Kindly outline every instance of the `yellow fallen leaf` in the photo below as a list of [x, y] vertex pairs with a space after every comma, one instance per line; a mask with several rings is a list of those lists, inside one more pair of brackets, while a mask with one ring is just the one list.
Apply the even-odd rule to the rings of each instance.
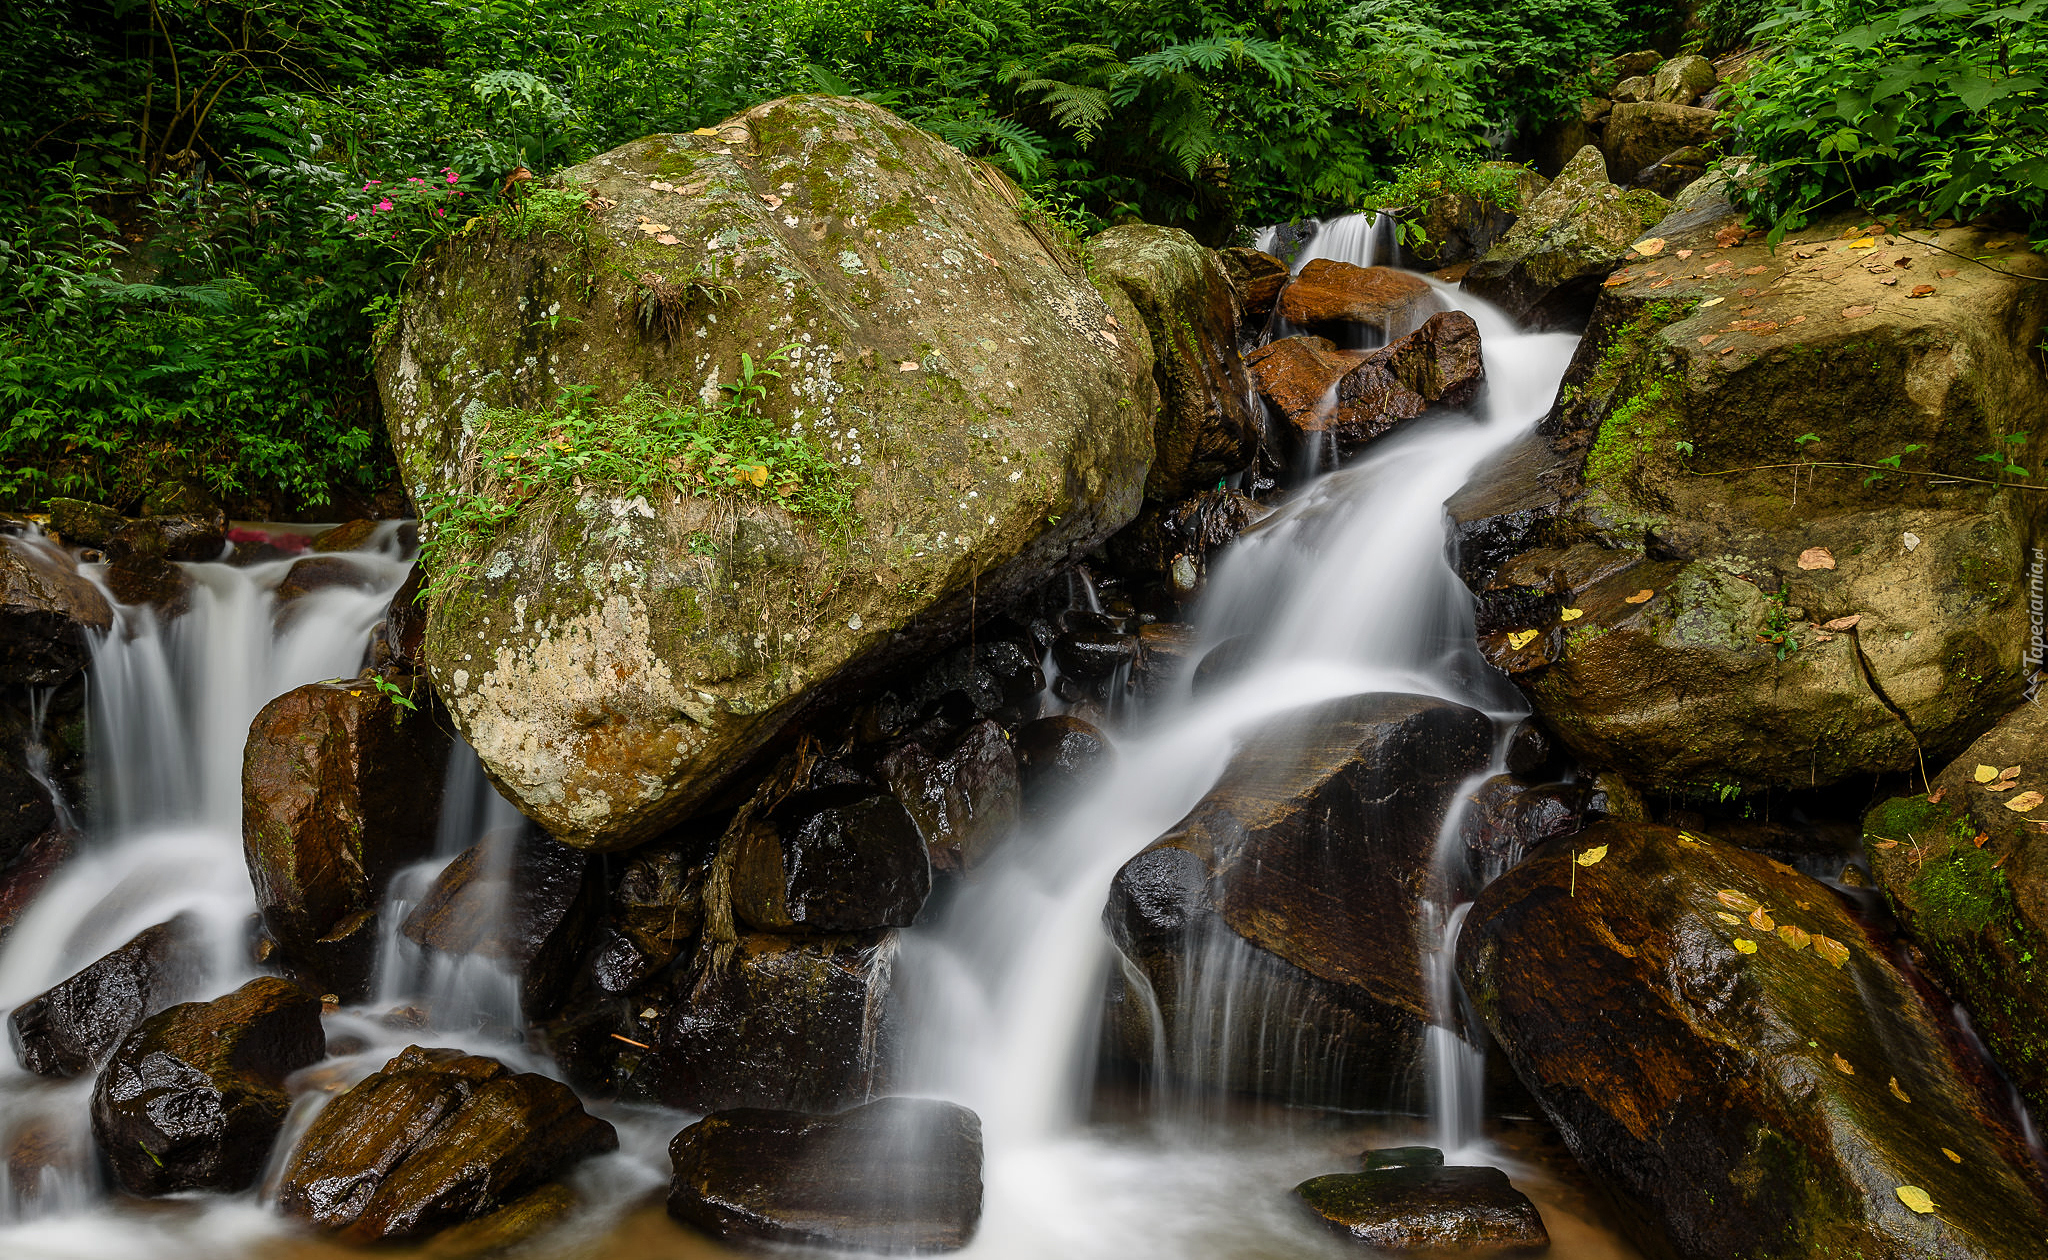
[[1537, 637], [1539, 631], [1532, 629], [1510, 632], [1507, 637], [1507, 642], [1511, 650], [1521, 650]]
[[1760, 906], [1748, 916], [1748, 921], [1751, 926], [1761, 931], [1769, 932], [1775, 930], [1775, 924], [1766, 908]]
[[1681, 846], [1705, 848], [1710, 842], [1686, 831], [1680, 830], [1678, 837]]
[[1918, 1214], [1932, 1214], [1935, 1210], [1935, 1206], [1930, 1196], [1921, 1188], [1909, 1185], [1899, 1187], [1896, 1191], [1897, 1196], [1904, 1205]]
[[1959, 1164], [1963, 1162], [1961, 1156], [1950, 1148], [1942, 1147], [1942, 1153], [1953, 1163]]
[[694, 130], [691, 134], [699, 136], [708, 136], [715, 137], [720, 133], [714, 128], [699, 128]]
[[1837, 1052], [1832, 1055], [1833, 1064], [1838, 1071], [1846, 1075], [1855, 1075], [1855, 1068]]
[[2045, 798], [2041, 792], [2030, 790], [2004, 802], [2004, 806], [2009, 810], [2020, 813], [2029, 812], [2042, 804]]
[[1838, 968], [1842, 967], [1849, 958], [1849, 948], [1841, 942], [1820, 934], [1815, 934], [1812, 938], [1812, 943], [1816, 953]]
[[1912, 1102], [1911, 1098], [1901, 1086], [1895, 1076], [1889, 1079], [1889, 1091], [1901, 1101], [1908, 1104]]
[[1735, 915], [1724, 912], [1716, 912], [1718, 918], [1727, 924], [1732, 926], [1741, 924], [1742, 920]]
[[1994, 781], [1998, 776], [1998, 768], [1988, 765], [1980, 764], [1974, 770], [1974, 780], [1979, 783], [1988, 783]]
[[1602, 861], [1608, 852], [1608, 846], [1600, 845], [1589, 849], [1577, 855], [1575, 859], [1578, 864], [1583, 867], [1589, 867]]
[[1777, 933], [1786, 944], [1795, 951], [1803, 949], [1812, 941], [1811, 934], [1793, 924], [1782, 924], [1777, 929]]
[[1632, 247], [1637, 253], [1646, 256], [1654, 256], [1662, 250], [1666, 242], [1663, 238], [1651, 237], [1638, 242]]
[[1866, 236], [1850, 242], [1846, 247], [1850, 249], [1868, 249], [1874, 247], [1875, 241], [1873, 237]]
[[1734, 947], [1740, 952], [1747, 955], [1756, 953], [1758, 948], [1756, 943], [1752, 940], [1738, 937], [1733, 940]]
[[1573, 621], [1581, 618], [1584, 614], [1583, 609], [1573, 608], [1563, 608], [1560, 614], [1562, 621], [1567, 622]]
[[1716, 899], [1723, 905], [1740, 913], [1747, 913], [1758, 909], [1761, 904], [1752, 897], [1735, 889], [1723, 889], [1716, 892]]
[[1798, 567], [1803, 570], [1833, 570], [1836, 566], [1834, 559], [1827, 549], [1819, 547], [1812, 547], [1803, 551], [1798, 558]]
[[1704, 300], [1699, 304], [1702, 309], [1720, 304], [1725, 300], [1720, 297], [1715, 297]]
[[1654, 591], [1650, 589], [1642, 589], [1629, 596], [1625, 597], [1624, 602], [1630, 604], [1643, 604], [1653, 597]]

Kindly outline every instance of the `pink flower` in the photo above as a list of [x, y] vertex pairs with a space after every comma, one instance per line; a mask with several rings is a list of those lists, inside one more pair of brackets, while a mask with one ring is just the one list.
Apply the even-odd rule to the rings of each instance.
[[346, 216], [346, 221], [352, 222], [357, 220], [359, 214], [351, 213]]
[[458, 176], [451, 168], [443, 168], [446, 176], [446, 182], [451, 185], [458, 183]]
[[436, 208], [433, 214], [437, 217], [445, 217], [446, 212], [445, 208]]
[[393, 204], [387, 197], [378, 203], [374, 208], [373, 212], [381, 212], [393, 210]]
[[415, 184], [423, 184], [424, 180], [419, 177], [409, 177], [407, 182]]

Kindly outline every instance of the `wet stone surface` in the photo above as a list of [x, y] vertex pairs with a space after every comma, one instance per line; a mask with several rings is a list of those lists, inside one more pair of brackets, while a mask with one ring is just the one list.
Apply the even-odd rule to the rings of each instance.
[[1294, 1189], [1303, 1202], [1335, 1229], [1378, 1251], [1397, 1252], [1423, 1251], [1481, 1255], [1534, 1253], [1548, 1248], [1550, 1239], [1535, 1206], [1510, 1184], [1506, 1174], [1495, 1168], [1409, 1166], [1312, 1178]]

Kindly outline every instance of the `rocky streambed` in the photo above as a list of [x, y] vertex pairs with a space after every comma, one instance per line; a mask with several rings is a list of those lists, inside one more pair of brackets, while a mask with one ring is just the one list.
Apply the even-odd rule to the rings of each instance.
[[[60, 500], [0, 540], [0, 983], [17, 1064], [0, 1083], [7, 1231], [33, 1252], [233, 1229], [234, 1246], [645, 1254], [729, 1246], [1203, 1255], [1433, 1249], [1696, 1256], [2048, 1256], [2048, 1202], [2039, 1143], [2043, 800], [2032, 763], [2040, 497], [2004, 467], [2038, 465], [2045, 264], [1994, 224], [1820, 223], [1772, 248], [1724, 200], [1738, 165], [1629, 159], [1714, 85], [1689, 61], [1617, 85], [1601, 131], [1515, 211], [1435, 205], [1475, 256], [1432, 275], [1341, 257], [1285, 258], [1136, 225], [1074, 243], [1035, 218], [1003, 177], [865, 102], [790, 97], [691, 136], [650, 136], [566, 173], [588, 196], [563, 227], [487, 226], [424, 261], [379, 368], [396, 451], [416, 502], [500, 499], [496, 524], [467, 531], [360, 522], [309, 535]], [[846, 505], [823, 516], [775, 493], [519, 480], [489, 418], [655, 394], [699, 401], [770, 361], [760, 413], [830, 464]]]

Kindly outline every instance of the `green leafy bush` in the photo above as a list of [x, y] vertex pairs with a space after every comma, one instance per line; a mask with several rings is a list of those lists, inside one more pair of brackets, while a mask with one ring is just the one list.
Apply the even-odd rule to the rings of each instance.
[[2038, 242], [2048, 239], [2048, 0], [1948, 0], [1904, 5], [1893, 0], [1800, 0], [1778, 8], [1756, 28], [1777, 50], [1740, 89], [1742, 135], [1764, 166], [1742, 191], [1751, 212], [1772, 224], [1775, 235], [1801, 227], [1814, 213], [1859, 205], [1873, 211], [1911, 210], [1929, 217], [1966, 219], [1987, 213], [2010, 215]]

